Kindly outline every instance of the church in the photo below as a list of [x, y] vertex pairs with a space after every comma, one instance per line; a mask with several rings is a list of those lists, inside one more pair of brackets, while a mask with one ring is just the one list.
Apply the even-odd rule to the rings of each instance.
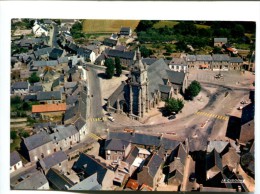
[[136, 52], [136, 61], [130, 67], [130, 72], [127, 79], [123, 82], [121, 84], [108, 99], [107, 104], [107, 111], [126, 115], [133, 119], [138, 120], [144, 117], [145, 113], [147, 113], [153, 108], [157, 106], [161, 100], [165, 100], [168, 98], [174, 97], [181, 93], [183, 93], [187, 87], [187, 74], [184, 72], [178, 72], [170, 70], [169, 66], [165, 63], [163, 59], [159, 59], [153, 63], [149, 65], [142, 62], [141, 54], [138, 47], [138, 49]]

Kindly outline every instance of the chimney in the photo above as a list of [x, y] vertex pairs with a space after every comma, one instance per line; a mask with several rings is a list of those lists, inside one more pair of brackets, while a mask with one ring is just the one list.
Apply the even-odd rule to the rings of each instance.
[[203, 189], [203, 185], [201, 184], [199, 185], [200, 191]]
[[238, 192], [241, 192], [242, 190], [240, 184], [238, 187]]

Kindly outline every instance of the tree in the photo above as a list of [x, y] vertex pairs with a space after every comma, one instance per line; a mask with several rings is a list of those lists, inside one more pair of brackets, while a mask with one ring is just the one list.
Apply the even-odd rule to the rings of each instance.
[[38, 74], [35, 72], [33, 72], [29, 78], [30, 79], [28, 79], [30, 83], [35, 83], [40, 81], [40, 77], [36, 75]]
[[118, 58], [117, 56], [115, 59], [115, 64], [116, 72], [117, 76], [120, 76], [122, 73], [122, 66], [120, 60], [119, 56]]
[[111, 79], [113, 77], [114, 73], [115, 67], [113, 59], [109, 58], [105, 60], [105, 64], [103, 64], [107, 67], [106, 70], [106, 74], [108, 79]]
[[26, 131], [22, 131], [20, 134], [20, 136], [26, 138], [30, 136], [28, 132]]
[[12, 140], [13, 138], [13, 140], [17, 138], [17, 132], [15, 131], [10, 131], [10, 136]]
[[146, 58], [147, 57], [148, 57], [153, 54], [152, 50], [147, 48], [146, 46], [142, 46], [141, 45], [140, 50], [142, 57]]
[[31, 108], [30, 104], [28, 102], [24, 102], [22, 106], [22, 109], [25, 111], [29, 111]]
[[159, 21], [156, 20], [141, 20], [137, 26], [136, 28], [136, 32], [144, 31], [148, 30], [148, 29], [153, 27], [153, 25]]
[[172, 113], [174, 112], [177, 113], [182, 110], [182, 109], [184, 106], [183, 100], [180, 99], [170, 98], [166, 100], [165, 103], [165, 108], [167, 112]]
[[18, 96], [13, 96], [15, 97], [11, 97], [11, 104], [20, 104], [22, 101], [20, 97]]
[[194, 80], [194, 81], [191, 82], [191, 83], [186, 90], [185, 94], [187, 98], [193, 100], [193, 98], [197, 96], [201, 90], [201, 86], [199, 82]]

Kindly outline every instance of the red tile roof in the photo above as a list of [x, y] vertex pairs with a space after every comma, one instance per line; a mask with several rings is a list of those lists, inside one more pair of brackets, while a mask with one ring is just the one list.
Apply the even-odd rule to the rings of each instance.
[[51, 104], [37, 105], [33, 105], [32, 108], [32, 113], [39, 113], [50, 112], [54, 112], [65, 111], [66, 109], [66, 103], [62, 103], [58, 104]]

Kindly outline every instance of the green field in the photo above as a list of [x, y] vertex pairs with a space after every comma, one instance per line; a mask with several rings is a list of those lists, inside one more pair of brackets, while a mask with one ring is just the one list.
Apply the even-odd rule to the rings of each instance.
[[195, 24], [195, 26], [199, 29], [203, 28], [207, 29], [211, 27], [210, 26], [202, 24]]
[[153, 27], [156, 29], [166, 27], [164, 26], [169, 26], [167, 27], [171, 28], [179, 23], [180, 22], [174, 21], [170, 21], [162, 20], [160, 21], [156, 23], [155, 23]]
[[83, 23], [83, 32], [88, 33], [114, 33], [119, 32], [121, 27], [129, 27], [134, 31], [138, 24], [140, 20], [84, 20]]

